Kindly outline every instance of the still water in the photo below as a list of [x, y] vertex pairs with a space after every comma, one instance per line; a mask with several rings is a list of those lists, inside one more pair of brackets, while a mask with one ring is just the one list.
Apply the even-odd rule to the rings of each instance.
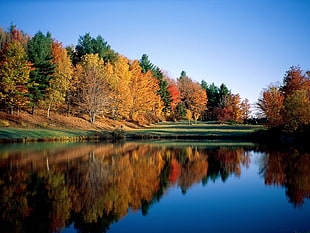
[[307, 150], [290, 147], [275, 147], [261, 146], [250, 143], [238, 143], [211, 141], [159, 141], [155, 142], [128, 142], [120, 144], [86, 143], [49, 143], [0, 145], [0, 232], [61, 232], [65, 233], [80, 232], [217, 232], [295, 232], [304, 233], [310, 231], [310, 154]]

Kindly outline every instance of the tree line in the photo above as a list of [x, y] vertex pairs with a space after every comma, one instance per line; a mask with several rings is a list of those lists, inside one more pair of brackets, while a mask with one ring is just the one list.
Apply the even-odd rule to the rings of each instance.
[[241, 100], [240, 94], [233, 94], [223, 83], [219, 88], [213, 83], [209, 84], [205, 81], [199, 83], [191, 79], [184, 70], [176, 80], [170, 78], [168, 74], [150, 61], [148, 55], [143, 54], [140, 60], [132, 60], [114, 51], [111, 47], [101, 36], [93, 37], [88, 33], [79, 37], [77, 45], [64, 48], [61, 42], [57, 41], [49, 32], [45, 34], [40, 31], [32, 37], [12, 26], [6, 31], [0, 28], [0, 109], [15, 114], [22, 110], [26, 110], [35, 115], [36, 109], [45, 109], [48, 117], [51, 111], [74, 115], [89, 114], [89, 120], [93, 123], [98, 115], [112, 118], [116, 120], [129, 120], [142, 124], [167, 120], [176, 120], [185, 119], [198, 121], [197, 119], [240, 122], [249, 117], [250, 105], [247, 99]]
[[267, 125], [272, 128], [278, 128], [288, 132], [309, 130], [310, 116], [310, 72], [305, 72], [298, 66], [292, 66], [285, 74], [282, 84], [272, 84], [268, 87], [264, 89], [258, 101], [258, 107], [261, 112], [267, 119]]

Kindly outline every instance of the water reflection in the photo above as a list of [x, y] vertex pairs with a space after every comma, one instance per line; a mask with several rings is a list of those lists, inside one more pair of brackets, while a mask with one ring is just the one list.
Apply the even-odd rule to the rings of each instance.
[[303, 204], [305, 199], [310, 197], [310, 153], [303, 151], [297, 150], [296, 148], [288, 147], [289, 148], [273, 149], [265, 149], [265, 156], [261, 158], [260, 169], [260, 174], [264, 177], [266, 185], [272, 185], [281, 186], [285, 187], [287, 196], [290, 202], [296, 207], [301, 207]]
[[266, 185], [276, 185], [285, 187], [288, 200], [295, 206], [301, 207], [305, 199], [310, 197], [310, 154], [293, 149], [283, 150], [261, 149], [255, 145], [244, 147], [229, 147], [219, 146], [210, 148], [205, 146], [173, 146], [157, 144], [138, 143], [112, 144], [45, 144], [9, 145], [1, 147], [0, 156], [0, 219], [1, 229], [5, 232], [59, 232], [65, 227], [71, 224], [80, 232], [106, 232], [112, 223], [119, 220], [130, 211], [141, 211], [146, 216], [151, 206], [160, 201], [163, 196], [170, 186], [179, 186], [184, 194], [194, 184], [202, 182], [203, 184], [220, 179], [225, 182], [231, 176], [241, 177], [241, 167], [248, 167], [251, 162], [251, 157], [249, 151], [265, 151], [264, 155], [259, 159], [260, 174], [264, 179]]

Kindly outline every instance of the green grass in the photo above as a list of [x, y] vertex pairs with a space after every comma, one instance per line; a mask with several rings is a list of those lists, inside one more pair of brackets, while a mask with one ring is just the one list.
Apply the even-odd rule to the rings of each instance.
[[[140, 139], [143, 138], [152, 138], [197, 139], [247, 139], [255, 132], [259, 130], [266, 129], [262, 126], [236, 125], [230, 125], [218, 124], [214, 122], [199, 122], [196, 124], [190, 124], [186, 121], [182, 121], [180, 122], [165, 122], [140, 129], [127, 130], [125, 133], [126, 138]], [[109, 133], [89, 130], [77, 130], [69, 129], [65, 130], [51, 129], [26, 129], [1, 127], [0, 130], [0, 141], [12, 141], [16, 140], [27, 141], [54, 140], [63, 139], [65, 140], [69, 138], [73, 139], [76, 138], [86, 139], [99, 134], [105, 138], [103, 135]]]
[[90, 136], [95, 135], [95, 131], [77, 130], [68, 130], [46, 129], [29, 129], [9, 128], [0, 128], [0, 139], [6, 139], [10, 140], [19, 139], [23, 139], [27, 138], [29, 139], [34, 138], [38, 139], [51, 138], [58, 138], [73, 137]]
[[153, 126], [140, 129], [135, 129], [128, 131], [128, 135], [135, 137], [143, 136], [150, 137], [178, 137], [183, 138], [187, 137], [192, 138], [199, 137], [230, 138], [237, 138], [241, 137], [243, 138], [252, 135], [255, 131], [266, 129], [262, 126], [244, 125], [236, 125], [218, 124], [214, 122], [199, 122], [196, 124], [190, 124], [186, 121], [179, 122], [165, 122], [157, 124]]

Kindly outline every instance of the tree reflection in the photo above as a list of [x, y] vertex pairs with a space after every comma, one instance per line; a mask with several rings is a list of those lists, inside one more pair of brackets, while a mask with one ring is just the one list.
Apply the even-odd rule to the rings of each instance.
[[[1, 229], [5, 232], [58, 232], [72, 222], [79, 232], [104, 232], [108, 231], [110, 224], [121, 219], [130, 211], [141, 211], [143, 215], [147, 215], [150, 208], [164, 196], [170, 186], [178, 186], [184, 195], [192, 185], [201, 182], [205, 185], [210, 181], [215, 182], [218, 178], [224, 182], [231, 176], [241, 176], [242, 167], [248, 167], [250, 163], [250, 156], [247, 149], [240, 147], [224, 147], [208, 148], [191, 146], [181, 147], [173, 147], [147, 144], [125, 143], [124, 145], [106, 144], [86, 144], [66, 149], [60, 146], [57, 150], [30, 150], [16, 153], [10, 152], [3, 156], [0, 162], [0, 218]], [[260, 171], [267, 185], [278, 185], [286, 187], [286, 193], [291, 203], [297, 206], [301, 206], [305, 198], [309, 198], [310, 192], [310, 154], [293, 150], [277, 151], [265, 149], [266, 154], [260, 161]]]
[[281, 152], [280, 150], [266, 150], [266, 155], [262, 159], [261, 164], [260, 173], [265, 179], [265, 184], [270, 185], [284, 186], [286, 189], [286, 194], [289, 198], [289, 202], [293, 204], [296, 207], [302, 207], [305, 198], [310, 198], [310, 154], [305, 152], [299, 151], [295, 149], [289, 148], [282, 148]]
[[240, 178], [241, 172], [241, 166], [249, 167], [250, 162], [250, 158], [249, 153], [242, 148], [230, 148], [222, 147], [217, 149], [209, 150], [209, 167], [207, 176], [203, 180], [203, 184], [207, 184], [210, 179], [214, 183], [216, 179], [221, 178], [224, 183], [230, 175], [234, 175]]

